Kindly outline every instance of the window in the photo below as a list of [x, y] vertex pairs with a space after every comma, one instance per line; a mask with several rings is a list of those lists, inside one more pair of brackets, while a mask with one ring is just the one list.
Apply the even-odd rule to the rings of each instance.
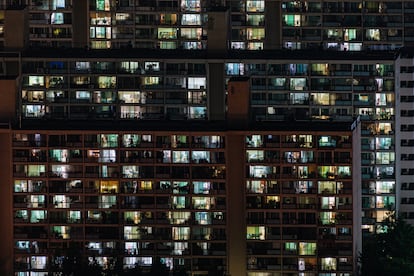
[[68, 226], [52, 226], [51, 233], [55, 235], [55, 238], [66, 239], [70, 239], [70, 227]]
[[168, 218], [170, 222], [170, 224], [184, 224], [188, 222], [188, 221], [191, 217], [191, 213], [189, 212], [180, 212], [174, 211], [176, 212], [168, 212]]
[[201, 0], [181, 0], [181, 10], [184, 11], [198, 12], [201, 11], [201, 3], [200, 5]]
[[30, 177], [43, 176], [45, 174], [46, 168], [45, 170], [45, 165], [28, 165], [27, 171], [27, 175]]
[[32, 256], [31, 258], [30, 265], [31, 269], [46, 269], [47, 267], [47, 257], [45, 256]]
[[260, 135], [248, 135], [250, 136], [246, 136], [246, 143], [247, 147], [254, 147], [254, 148], [258, 147], [262, 147], [263, 145], [263, 137]]
[[172, 199], [173, 208], [176, 209], [181, 209], [188, 208], [188, 204], [185, 196], [173, 196]]
[[29, 76], [29, 86], [44, 86], [44, 76]]
[[[140, 230], [142, 229], [136, 226], [124, 226], [124, 239], [126, 240], [130, 240], [137, 239], [141, 238], [141, 232], [144, 233], [144, 231]], [[153, 230], [150, 228], [148, 229], [146, 229], [148, 234], [148, 230], [150, 229]]]
[[299, 242], [299, 255], [315, 255], [316, 253], [316, 243], [304, 242]]
[[14, 183], [14, 192], [26, 192], [28, 191], [27, 186], [27, 180], [15, 180]]
[[[148, 85], [148, 86], [161, 84], [161, 78], [159, 77], [144, 77], [144, 85]], [[143, 103], [145, 103], [144, 101]]]
[[187, 194], [189, 191], [188, 182], [174, 181], [173, 182], [172, 189], [174, 194]]
[[190, 227], [172, 227], [172, 239], [175, 240], [189, 240], [190, 238]]
[[52, 10], [61, 9], [65, 8], [65, 1], [68, 1], [66, 0], [52, 0], [51, 2], [52, 8]]
[[98, 141], [100, 141], [100, 147], [104, 148], [109, 147], [117, 147], [118, 145], [118, 134], [102, 134], [98, 135]]
[[195, 212], [195, 221], [200, 225], [206, 225], [211, 224], [211, 213], [205, 212]]
[[77, 71], [90, 70], [90, 62], [76, 62], [75, 64], [75, 68]]
[[337, 262], [338, 261], [334, 258], [329, 257], [327, 258], [321, 258], [321, 270], [336, 270]]
[[129, 166], [122, 166], [122, 171], [124, 179], [125, 178], [138, 178], [139, 176], [139, 166], [133, 165]]
[[210, 187], [211, 183], [209, 182], [199, 182], [195, 181], [194, 183], [193, 181], [193, 190], [194, 194], [209, 194], [210, 190]]
[[312, 104], [321, 105], [328, 105], [330, 104], [329, 97], [329, 93], [312, 93], [311, 96], [311, 102]]
[[335, 212], [320, 212], [320, 221], [322, 225], [327, 225], [334, 224], [335, 222]]
[[160, 14], [160, 23], [164, 25], [175, 25], [177, 22], [177, 14]]
[[265, 5], [265, 1], [263, 0], [247, 0], [246, 4], [246, 8], [248, 12], [264, 12]]
[[98, 76], [98, 87], [101, 88], [115, 88], [116, 86], [116, 77], [114, 76]]
[[64, 24], [64, 18], [63, 13], [52, 13], [51, 16], [51, 24]]
[[192, 197], [192, 204], [194, 209], [203, 209], [208, 210], [212, 208], [215, 203], [215, 198], [213, 197]]
[[202, 29], [200, 28], [181, 28], [181, 37], [185, 39], [195, 39], [199, 40], [201, 37], [202, 33]]
[[263, 226], [247, 226], [247, 237], [245, 237], [249, 240], [265, 240], [265, 227]]
[[288, 251], [292, 252], [296, 252], [297, 248], [297, 243], [295, 242], [285, 242], [285, 250]]
[[378, 29], [367, 29], [366, 32], [366, 37], [368, 40], [372, 40], [379, 41], [380, 39], [380, 30]]
[[116, 206], [117, 202], [117, 197], [114, 195], [110, 195], [112, 196], [100, 196], [99, 199], [99, 203], [98, 208], [112, 208]]
[[[172, 252], [172, 254], [177, 255], [183, 255], [185, 250], [186, 251], [188, 252], [188, 243], [186, 242], [174, 242], [174, 248]], [[165, 264], [168, 268], [170, 264], [172, 267], [172, 262], [171, 258], [162, 258], [160, 259], [165, 261], [167, 262]], [[168, 260], [170, 261], [167, 261]]]
[[45, 106], [43, 105], [24, 105], [23, 108], [23, 113], [25, 117], [30, 118], [39, 118], [44, 116], [45, 112]]
[[144, 65], [146, 71], [160, 71], [160, 63], [158, 62], [145, 62]]
[[226, 74], [229, 75], [244, 75], [244, 64], [242, 63], [226, 63], [225, 66]]
[[130, 73], [134, 73], [138, 71], [139, 67], [139, 63], [137, 62], [129, 61], [128, 61], [121, 62], [121, 66], [120, 64], [121, 69], [125, 71], [126, 72]]
[[336, 206], [335, 201], [335, 197], [322, 197], [321, 200], [321, 209], [334, 209]]
[[158, 28], [158, 39], [176, 39], [177, 37], [177, 28]]
[[118, 96], [119, 100], [123, 103], [140, 103], [140, 92], [138, 91], [118, 91]]
[[318, 193], [336, 193], [336, 183], [333, 181], [318, 181]]
[[192, 119], [205, 119], [207, 114], [206, 113], [206, 108], [204, 107], [190, 107], [190, 111], [189, 118]]
[[199, 14], [183, 14], [181, 18], [181, 24], [184, 25], [200, 25], [201, 23], [201, 15]]
[[247, 157], [247, 161], [250, 162], [263, 162], [264, 160], [264, 151], [262, 150], [248, 150], [246, 151]]
[[306, 78], [291, 78], [290, 81], [290, 90], [306, 90], [308, 89], [306, 85]]
[[356, 39], [357, 38], [357, 34], [356, 29], [345, 29], [344, 34], [344, 41], [351, 41]]
[[110, 11], [110, 0], [96, 0], [96, 10], [99, 11]]
[[76, 91], [76, 95], [75, 93], [76, 100], [84, 100], [89, 101], [90, 99], [90, 92], [88, 91]]
[[250, 40], [261, 40], [265, 38], [265, 29], [263, 28], [247, 28], [247, 39]]
[[70, 197], [68, 197], [64, 195], [54, 195], [53, 198], [53, 202], [54, 208], [68, 208], [70, 207], [70, 203], [71, 201]]
[[249, 175], [250, 177], [259, 178], [265, 178], [271, 175], [273, 171], [271, 166], [249, 166]]
[[295, 27], [301, 26], [301, 16], [299, 14], [295, 15], [291, 14], [292, 15], [284, 15], [284, 23], [286, 26]]
[[31, 210], [30, 221], [32, 223], [37, 223], [44, 222], [44, 221], [47, 217], [47, 211], [43, 210]]
[[204, 77], [188, 77], [188, 89], [204, 89], [206, 86], [206, 78]]
[[376, 152], [376, 164], [393, 164], [395, 160], [395, 153], [391, 152]]
[[173, 151], [172, 154], [173, 163], [189, 163], [189, 151]]
[[117, 193], [118, 191], [118, 181], [100, 181], [100, 193]]
[[160, 49], [176, 49], [177, 47], [177, 42], [173, 41], [160, 41], [159, 44]]
[[203, 42], [191, 41], [187, 41], [182, 43], [183, 49], [203, 49], [205, 48], [205, 44], [201, 43]]

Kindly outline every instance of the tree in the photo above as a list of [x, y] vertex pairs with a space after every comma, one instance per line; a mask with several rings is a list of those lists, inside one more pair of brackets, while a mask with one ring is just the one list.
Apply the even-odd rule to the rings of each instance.
[[414, 274], [414, 227], [401, 218], [395, 216], [395, 213], [391, 213], [383, 222], [379, 231], [364, 239], [362, 255], [360, 255], [361, 275], [367, 276], [390, 275], [409, 276]]

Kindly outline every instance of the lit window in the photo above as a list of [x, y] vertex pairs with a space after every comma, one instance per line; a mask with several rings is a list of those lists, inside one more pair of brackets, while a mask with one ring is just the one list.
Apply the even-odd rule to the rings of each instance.
[[265, 227], [263, 226], [248, 226], [247, 229], [247, 239], [252, 240], [265, 240]]
[[263, 28], [248, 28], [247, 31], [247, 39], [250, 40], [261, 40], [265, 38], [265, 29]]
[[316, 253], [316, 243], [303, 242], [299, 242], [299, 255], [315, 255]]
[[337, 262], [335, 258], [327, 257], [329, 258], [321, 258], [321, 270], [336, 270]]
[[200, 5], [201, 0], [181, 0], [181, 9], [184, 11], [189, 11], [196, 12], [201, 11], [201, 3]]
[[177, 37], [177, 29], [175, 28], [158, 28], [158, 38], [161, 39], [176, 39]]
[[99, 11], [109, 11], [110, 9], [110, 0], [96, 0], [96, 10]]
[[246, 5], [247, 11], [252, 12], [263, 12], [265, 7], [265, 1], [263, 0], [247, 0]]
[[181, 37], [185, 39], [200, 39], [202, 34], [202, 29], [200, 28], [181, 28]]
[[189, 152], [187, 151], [173, 151], [173, 163], [189, 163]]
[[44, 76], [29, 76], [29, 86], [44, 86]]
[[52, 13], [51, 16], [51, 24], [63, 24], [64, 22], [64, 20], [63, 13]]
[[296, 252], [297, 248], [297, 246], [296, 242], [285, 242], [285, 250], [288, 251], [292, 251]]
[[206, 78], [204, 77], [188, 77], [188, 88], [191, 89], [204, 89], [206, 86]]
[[201, 15], [199, 14], [184, 14], [182, 15], [181, 24], [184, 25], [200, 25], [201, 23]]
[[175, 240], [189, 240], [190, 238], [190, 227], [172, 227], [172, 239]]

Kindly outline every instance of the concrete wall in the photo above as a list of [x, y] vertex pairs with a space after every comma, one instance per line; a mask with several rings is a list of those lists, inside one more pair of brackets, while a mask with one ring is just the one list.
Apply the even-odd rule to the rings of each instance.
[[0, 79], [0, 91], [1, 95], [0, 108], [0, 123], [6, 123], [13, 122], [16, 116], [16, 112], [17, 84], [17, 79]]
[[268, 50], [269, 49], [282, 49], [282, 21], [281, 0], [266, 0], [265, 7], [265, 34], [264, 49]]
[[237, 276], [246, 275], [246, 229], [245, 206], [245, 197], [244, 160], [245, 158], [243, 149], [244, 147], [244, 135], [230, 134], [226, 138], [226, 145], [227, 149], [226, 154], [226, 175], [227, 185], [226, 189], [227, 203], [226, 201], [227, 209], [227, 239], [228, 275]]
[[358, 265], [358, 261], [357, 257], [362, 251], [362, 229], [361, 231], [362, 223], [362, 196], [361, 198], [362, 190], [361, 165], [361, 124], [358, 117], [358, 120], [353, 123], [352, 128], [353, 132], [352, 133], [352, 171], [353, 203], [353, 241], [354, 249], [353, 253], [354, 259], [354, 271], [355, 275], [358, 275], [357, 271]]
[[228, 49], [229, 38], [230, 32], [230, 25], [229, 14], [228, 10], [222, 9], [223, 10], [211, 11], [208, 12], [208, 25], [207, 29], [208, 33], [207, 41], [208, 49], [213, 51], [218, 50], [224, 50]]
[[27, 8], [23, 9], [9, 9], [5, 10], [4, 35], [4, 45], [6, 49], [22, 49], [26, 47], [29, 40], [29, 28], [28, 13]]
[[0, 129], [0, 177], [1, 181], [0, 186], [0, 223], [1, 221], [0, 234], [1, 239], [0, 246], [0, 275], [13, 275], [13, 250], [14, 246], [13, 241], [13, 218], [12, 199], [13, 201], [12, 192], [12, 186], [11, 147], [11, 131], [8, 129]]
[[224, 81], [224, 74], [223, 76], [224, 68], [224, 63], [209, 63], [208, 66], [208, 86], [207, 90], [208, 100], [208, 120], [225, 120], [225, 104]]
[[73, 30], [72, 34], [73, 38], [73, 47], [78, 48], [84, 48], [88, 46], [89, 29], [84, 27], [89, 25], [88, 23], [89, 19], [89, 15], [88, 11], [89, 11], [88, 1], [82, 0], [72, 0], [73, 13], [72, 18], [77, 20], [72, 20], [72, 26]]
[[228, 106], [227, 113], [227, 119], [232, 128], [236, 128], [247, 127], [250, 117], [250, 85], [249, 78], [242, 78], [238, 79], [231, 79], [228, 83], [228, 91], [227, 102]]

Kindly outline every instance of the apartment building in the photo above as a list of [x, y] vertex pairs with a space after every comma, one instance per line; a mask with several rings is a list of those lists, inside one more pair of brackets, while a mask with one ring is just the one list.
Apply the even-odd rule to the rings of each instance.
[[[121, 48], [206, 49], [208, 37], [220, 30], [227, 32], [227, 48], [256, 50], [267, 49], [300, 49], [319, 48], [342, 51], [381, 50], [396, 49], [404, 45], [410, 45], [414, 40], [414, 5], [411, 0], [395, 1], [323, 1], [319, 0], [299, 1], [276, 1], [254, 0], [239, 1], [227, 0], [156, 0], [152, 1], [134, 0], [2, 0], [3, 9], [0, 18], [0, 32], [6, 36], [8, 32], [14, 35], [17, 21], [28, 45], [35, 47], [89, 47], [95, 49]], [[14, 10], [24, 11], [24, 16], [16, 17]], [[221, 15], [217, 18], [217, 11], [221, 11]]]
[[[82, 255], [92, 258], [97, 253], [88, 247], [101, 248], [97, 262], [106, 269], [117, 260], [126, 270], [138, 263], [149, 272], [152, 258], [171, 264], [170, 269], [183, 269], [196, 274], [208, 273], [208, 267], [218, 267], [220, 273], [231, 272], [236, 262], [239, 275], [287, 275], [300, 273], [349, 275], [355, 272], [357, 256], [360, 249], [361, 227], [366, 233], [373, 232], [389, 210], [396, 207], [394, 108], [394, 55], [370, 55], [347, 52], [322, 53], [310, 62], [307, 52], [292, 51], [239, 53], [214, 56], [202, 51], [180, 59], [177, 51], [172, 57], [159, 50], [142, 53], [69, 49], [65, 51], [31, 51], [7, 58], [21, 61], [21, 73], [17, 87], [9, 79], [11, 101], [4, 103], [6, 116], [17, 118], [5, 132], [9, 134], [10, 182], [9, 219], [13, 228], [13, 237], [10, 242], [16, 273], [49, 273], [57, 253], [72, 246], [83, 248]], [[200, 138], [222, 141], [219, 147], [195, 145]], [[351, 127], [354, 118], [358, 118], [359, 133], [352, 136]], [[217, 191], [197, 192], [197, 185], [212, 187]], [[177, 223], [172, 217], [176, 211], [187, 218]], [[286, 128], [286, 121], [297, 121], [296, 129]], [[166, 253], [181, 255], [187, 258], [166, 257]], [[175, 236], [182, 227], [186, 237]], [[218, 238], [200, 242], [205, 235]], [[142, 228], [153, 234], [139, 235]], [[198, 255], [215, 257], [202, 261]], [[134, 256], [128, 255], [129, 246], [133, 247]], [[138, 145], [134, 140], [150, 142]], [[180, 125], [178, 129], [164, 127]], [[232, 252], [228, 244], [238, 249]], [[115, 251], [118, 257], [109, 258]]]
[[[0, 19], [4, 49], [0, 58], [3, 94], [0, 111], [2, 126], [3, 178], [8, 179], [1, 217], [13, 227], [0, 229], [0, 235], [6, 236], [4, 257], [7, 269], [18, 275], [44, 275], [63, 268], [63, 250], [80, 247], [85, 260], [111, 270], [115, 263], [126, 269], [139, 268], [147, 272], [161, 264], [171, 272], [185, 270], [192, 274], [277, 275], [349, 275], [355, 273], [361, 233], [366, 234], [381, 230], [380, 223], [390, 210], [398, 209], [406, 218], [412, 217], [409, 152], [411, 129], [410, 111], [412, 50], [395, 51], [412, 40], [412, 1], [323, 2], [319, 1], [233, 1], [221, 2], [187, 1], [93, 1], [38, 0], [34, 1], [4, 1]], [[297, 122], [287, 128], [287, 122]]]
[[413, 212], [413, 196], [412, 191], [413, 187], [412, 180], [413, 169], [411, 164], [413, 159], [413, 153], [412, 149], [413, 141], [413, 121], [412, 117], [413, 111], [413, 100], [412, 75], [411, 70], [413, 62], [413, 55], [412, 49], [409, 48], [402, 50], [396, 61], [396, 70], [398, 70], [398, 76], [396, 104], [398, 108], [395, 112], [399, 115], [396, 120], [398, 143], [396, 154], [397, 163], [396, 170], [398, 176], [397, 181], [401, 185], [398, 196], [401, 215], [411, 223], [414, 217]]
[[77, 248], [84, 261], [90, 265], [96, 263], [105, 270], [112, 270], [118, 261], [125, 270], [138, 267], [147, 272], [159, 262], [170, 272], [185, 271], [191, 275], [224, 275], [228, 273], [240, 275], [321, 275], [328, 273], [339, 275], [351, 275], [355, 268], [354, 235], [358, 236], [359, 228], [353, 225], [353, 200], [351, 131], [307, 131], [243, 131], [234, 133], [225, 129], [218, 131], [129, 131], [29, 130], [13, 131], [13, 245], [14, 275], [55, 275], [64, 269], [67, 255], [71, 248]]

